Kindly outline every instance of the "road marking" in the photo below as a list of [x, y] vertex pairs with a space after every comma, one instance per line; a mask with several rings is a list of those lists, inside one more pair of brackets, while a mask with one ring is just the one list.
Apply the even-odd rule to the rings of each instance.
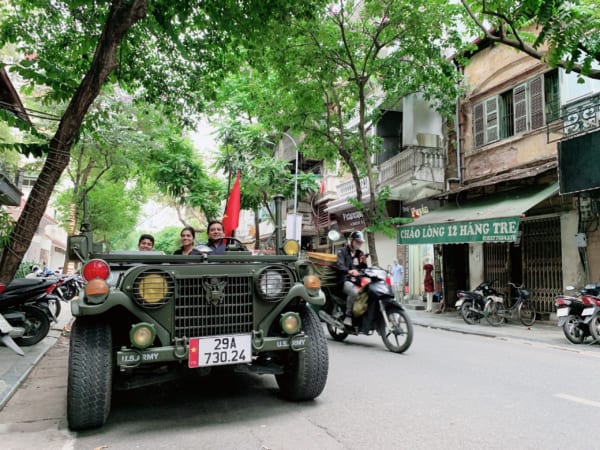
[[567, 394], [556, 394], [553, 396], [566, 400], [568, 400], [579, 403], [600, 408], [600, 402], [592, 401], [587, 399], [569, 395]]

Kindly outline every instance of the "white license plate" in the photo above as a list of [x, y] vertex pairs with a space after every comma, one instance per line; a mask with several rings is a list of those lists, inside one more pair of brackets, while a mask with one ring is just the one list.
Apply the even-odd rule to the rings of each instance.
[[251, 334], [243, 334], [241, 335], [213, 336], [214, 337], [192, 338], [189, 341], [189, 346], [188, 365], [190, 368], [245, 363], [250, 363], [252, 358], [251, 343]]
[[592, 315], [594, 311], [594, 307], [589, 307], [582, 310], [582, 316], [587, 316]]
[[569, 314], [569, 308], [560, 308], [558, 309], [557, 310], [557, 317], [561, 317], [566, 316]]

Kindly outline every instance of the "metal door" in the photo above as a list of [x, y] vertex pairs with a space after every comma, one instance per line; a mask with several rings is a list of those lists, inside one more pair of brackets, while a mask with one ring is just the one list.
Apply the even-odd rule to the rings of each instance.
[[535, 219], [522, 220], [522, 254], [523, 280], [526, 287], [530, 290], [535, 309], [539, 313], [549, 313], [555, 311], [555, 299], [562, 291], [562, 260], [560, 226], [560, 220], [558, 216]]

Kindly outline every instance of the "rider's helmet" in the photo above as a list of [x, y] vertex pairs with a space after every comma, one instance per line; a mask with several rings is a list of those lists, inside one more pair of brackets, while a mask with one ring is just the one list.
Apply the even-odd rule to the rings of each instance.
[[350, 240], [357, 240], [357, 241], [362, 243], [365, 242], [364, 236], [362, 232], [360, 231], [355, 231], [350, 234]]

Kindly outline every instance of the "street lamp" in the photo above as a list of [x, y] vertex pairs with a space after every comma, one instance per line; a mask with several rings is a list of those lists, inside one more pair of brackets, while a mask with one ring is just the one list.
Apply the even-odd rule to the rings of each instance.
[[297, 144], [295, 140], [291, 135], [286, 132], [282, 132], [282, 134], [290, 139], [294, 146], [295, 150], [295, 166], [294, 189], [294, 226], [293, 224], [294, 238], [296, 240], [300, 240], [297, 237], [297, 190], [298, 176], [297, 178], [298, 172], [298, 148]]

